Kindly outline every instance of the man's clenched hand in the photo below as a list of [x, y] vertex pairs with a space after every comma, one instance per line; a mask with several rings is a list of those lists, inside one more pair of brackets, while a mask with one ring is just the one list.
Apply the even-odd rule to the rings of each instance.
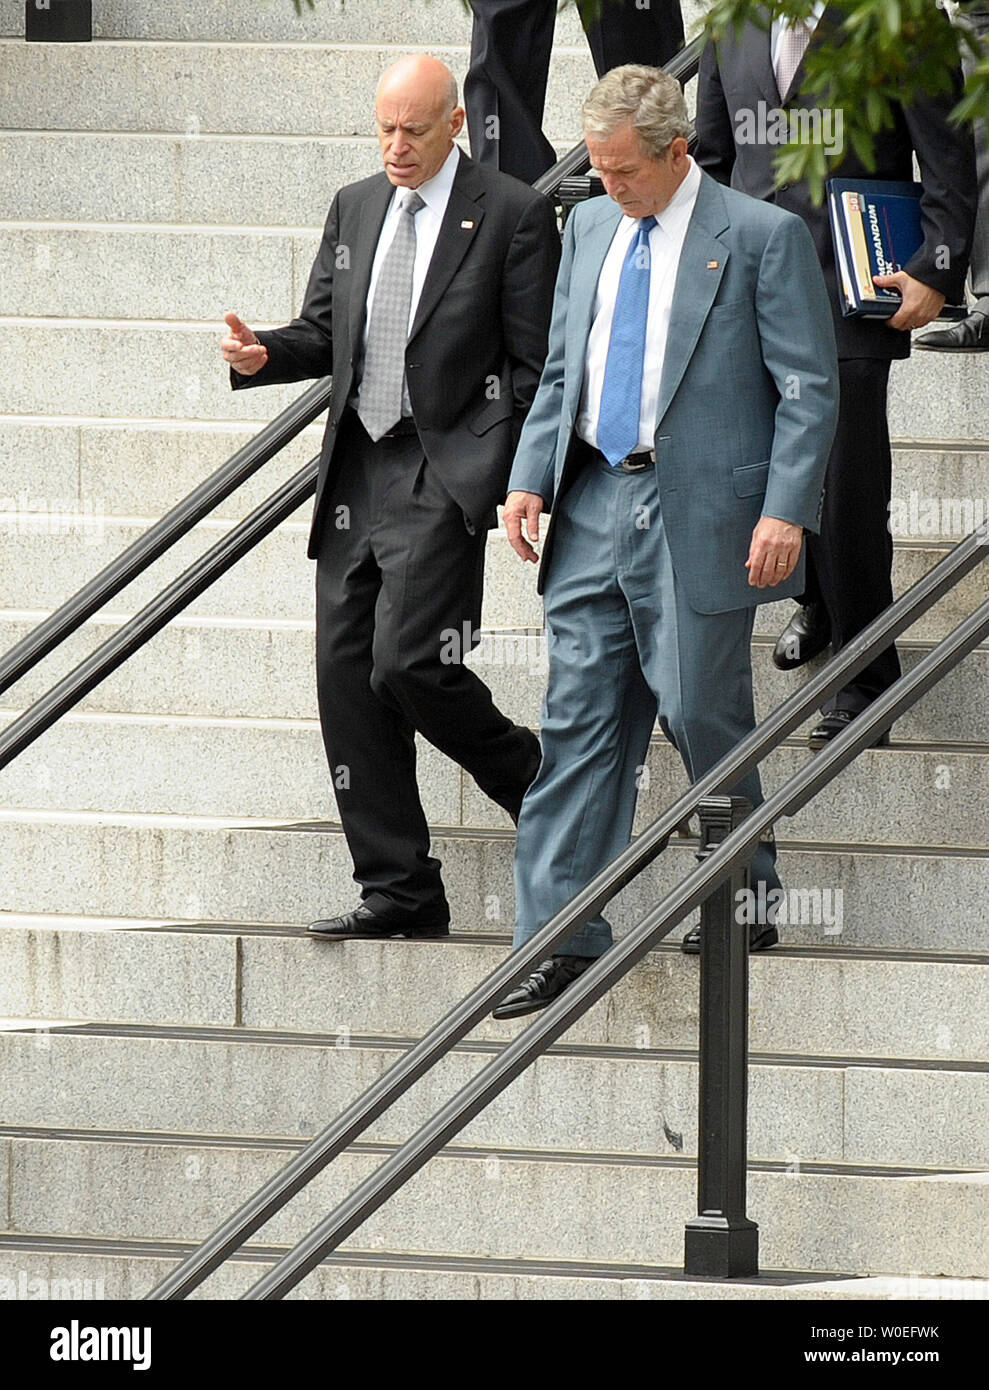
[[249, 376], [257, 373], [266, 363], [268, 359], [267, 348], [260, 344], [254, 332], [233, 312], [229, 312], [223, 317], [231, 332], [220, 344], [224, 359], [240, 374]]
[[[539, 516], [545, 509], [544, 500], [539, 494], [523, 491], [513, 491], [508, 494], [503, 511], [503, 521], [509, 541], [515, 551], [524, 560], [535, 562], [539, 556], [529, 541], [539, 541]], [[523, 521], [528, 537], [528, 542], [522, 532]]]

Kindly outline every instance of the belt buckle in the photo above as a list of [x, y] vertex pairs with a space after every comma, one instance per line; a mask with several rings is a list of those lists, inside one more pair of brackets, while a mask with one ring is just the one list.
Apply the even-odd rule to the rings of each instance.
[[620, 468], [627, 473], [637, 473], [645, 470], [654, 459], [652, 451], [644, 451], [638, 454], [626, 456], [620, 463]]

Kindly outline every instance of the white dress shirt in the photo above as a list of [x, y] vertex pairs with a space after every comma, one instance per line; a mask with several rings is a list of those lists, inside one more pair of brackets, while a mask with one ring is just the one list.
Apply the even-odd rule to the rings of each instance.
[[[415, 215], [416, 246], [409, 320], [409, 332], [412, 326], [431, 259], [435, 250], [441, 224], [447, 208], [460, 158], [459, 148], [455, 144], [438, 173], [415, 189], [426, 205]], [[395, 237], [403, 203], [410, 190], [396, 185], [380, 234], [372, 266], [366, 303], [362, 342], [365, 349], [376, 287], [384, 259]], [[403, 413], [410, 416], [412, 411], [406, 382], [403, 381]]]
[[[653, 449], [659, 396], [674, 289], [682, 246], [701, 183], [701, 171], [691, 157], [689, 171], [649, 232], [650, 284], [637, 450]], [[584, 374], [576, 431], [583, 440], [597, 448], [597, 428], [610, 334], [622, 267], [631, 242], [638, 235], [639, 219], [624, 216], [618, 224], [599, 276], [585, 358]]]
[[[782, 35], [794, 22], [788, 16], [773, 20], [771, 28], [771, 60], [774, 73], [776, 69]], [[808, 18], [802, 23], [812, 36], [825, 9], [824, 0], [817, 0]]]

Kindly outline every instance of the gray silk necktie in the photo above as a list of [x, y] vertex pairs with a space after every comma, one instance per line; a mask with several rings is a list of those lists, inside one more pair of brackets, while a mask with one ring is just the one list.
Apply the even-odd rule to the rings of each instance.
[[408, 334], [416, 246], [415, 215], [426, 204], [417, 192], [409, 190], [403, 202], [395, 236], [383, 262], [376, 284], [366, 344], [363, 374], [359, 393], [358, 414], [370, 437], [376, 442], [401, 419], [405, 366], [405, 351]]
[[798, 22], [783, 29], [780, 39], [775, 68], [778, 89], [781, 100], [787, 100], [797, 71], [808, 46], [811, 35], [806, 25]]

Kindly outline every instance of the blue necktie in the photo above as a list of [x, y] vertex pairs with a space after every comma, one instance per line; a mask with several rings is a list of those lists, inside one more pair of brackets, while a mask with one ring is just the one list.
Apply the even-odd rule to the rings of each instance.
[[649, 301], [650, 275], [649, 231], [657, 224], [654, 215], [640, 219], [638, 233], [630, 245], [621, 271], [606, 361], [597, 432], [598, 447], [613, 467], [635, 450], [638, 442], [644, 354]]

